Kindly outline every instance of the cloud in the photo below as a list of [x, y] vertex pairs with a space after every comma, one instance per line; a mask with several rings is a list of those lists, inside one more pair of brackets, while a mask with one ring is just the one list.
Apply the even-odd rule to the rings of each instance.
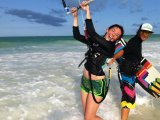
[[158, 29], [159, 28], [158, 24], [160, 25], [160, 23], [157, 24], [153, 24], [153, 29]]
[[[107, 6], [109, 2], [113, 2], [112, 3], [113, 6], [118, 5], [120, 8], [121, 9], [127, 8], [128, 6], [130, 13], [135, 13], [144, 11], [143, 10], [143, 6], [145, 2], [144, 0], [131, 0], [133, 1], [127, 0], [111, 0], [113, 1], [105, 0], [94, 0], [93, 4], [92, 2], [90, 6], [92, 6], [91, 9], [92, 10], [95, 12], [99, 12], [104, 10]], [[77, 7], [79, 4], [79, 0], [65, 0], [66, 4], [70, 7], [74, 7], [72, 6]], [[83, 1], [81, 0], [80, 0], [81, 2]]]
[[128, 2], [128, 0], [122, 0], [120, 1], [124, 4], [127, 4]]
[[141, 20], [144, 21], [149, 19], [146, 17], [142, 17]]
[[142, 12], [143, 11], [143, 7], [144, 3], [143, 0], [132, 0], [134, 1], [128, 0], [113, 0], [114, 4], [117, 4], [121, 10], [122, 9], [128, 8], [130, 12], [131, 13], [135, 13]]
[[[70, 7], [78, 7], [79, 5], [79, 0], [65, 0], [67, 6]], [[82, 2], [81, 0], [80, 2]]]
[[108, 0], [96, 0], [98, 1], [94, 1], [93, 5], [91, 2], [92, 6], [91, 4], [92, 7], [90, 8], [96, 12], [104, 10], [107, 6]]
[[132, 5], [130, 9], [131, 14], [132, 13], [136, 13], [141, 12], [143, 11], [143, 7], [144, 3], [143, 0], [135, 0], [130, 4]]
[[122, 8], [129, 7], [130, 13], [135, 13], [144, 11], [143, 10], [143, 2], [144, 4], [143, 0], [135, 0], [131, 1], [127, 0], [118, 0], [118, 1], [120, 4], [120, 8]]
[[[120, 9], [123, 9], [128, 7], [130, 12], [133, 13], [142, 12], [143, 10], [143, 2], [144, 4], [143, 0], [132, 0], [134, 1], [126, 0], [112, 0], [112, 5], [115, 6], [115, 5], [119, 6]], [[92, 5], [93, 7], [90, 8], [92, 9], [96, 12], [98, 12], [104, 10], [107, 6], [110, 1], [108, 0], [95, 0]]]
[[64, 17], [65, 15], [65, 11], [63, 10], [59, 10], [51, 9], [50, 15], [51, 14], [52, 15], [56, 15], [60, 17]]
[[[128, 7], [129, 8], [131, 13], [142, 12], [143, 10], [142, 8], [143, 4], [143, 0], [136, 0], [132, 1], [126, 0], [112, 0], [112, 4], [112, 6], [115, 6], [116, 5], [120, 7], [120, 9], [123, 9]], [[107, 9], [107, 5], [110, 5], [107, 3], [111, 2], [111, 1], [107, 0], [94, 0], [94, 1], [90, 6], [92, 7], [90, 7], [92, 11], [97, 12], [103, 11], [106, 7]], [[65, 0], [65, 1], [67, 5], [67, 6], [71, 7], [75, 6], [73, 7], [77, 7], [79, 4], [79, 0]], [[80, 0], [81, 2], [83, 1], [81, 0]]]
[[144, 10], [142, 8], [138, 7], [134, 6], [136, 7], [134, 7], [130, 9], [130, 13], [135, 13], [142, 12]]
[[139, 27], [140, 25], [141, 24], [133, 23], [132, 26], [135, 27]]
[[13, 15], [18, 17], [23, 18], [31, 22], [33, 22], [41, 24], [49, 25], [59, 27], [59, 26], [63, 26], [63, 23], [67, 22], [66, 20], [60, 17], [57, 17], [53, 16], [40, 13], [31, 11], [32, 10], [25, 10], [13, 9], [9, 9], [11, 10], [6, 10], [5, 13], [8, 14]]
[[[109, 1], [107, 0], [94, 0], [91, 4], [90, 6], [92, 6], [91, 9], [92, 10], [95, 12], [97, 12], [102, 11], [105, 7], [106, 9], [107, 4], [105, 4]], [[70, 1], [72, 0], [65, 0], [65, 1], [67, 5], [67, 6], [72, 7], [78, 7], [79, 5], [79, 0], [74, 1], [76, 0], [72, 1], [74, 0]], [[80, 0], [80, 4], [82, 1], [83, 0]]]
[[0, 7], [0, 12], [5, 12], [3, 11], [7, 8], [0, 6]]

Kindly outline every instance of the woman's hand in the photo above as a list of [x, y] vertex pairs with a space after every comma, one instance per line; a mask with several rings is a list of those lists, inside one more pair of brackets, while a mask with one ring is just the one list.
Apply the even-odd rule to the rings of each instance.
[[72, 7], [71, 10], [71, 12], [73, 16], [73, 26], [77, 27], [78, 25], [78, 12], [76, 7]]
[[107, 65], [110, 66], [114, 63], [115, 59], [116, 58], [111, 58], [111, 59], [107, 61]]
[[83, 10], [86, 11], [86, 19], [91, 19], [90, 9], [89, 8], [88, 1], [83, 1], [80, 5]]
[[87, 12], [89, 9], [88, 1], [83, 1], [80, 5], [83, 10]]
[[72, 12], [73, 17], [78, 17], [78, 12], [76, 7], [72, 7], [71, 10], [71, 14]]

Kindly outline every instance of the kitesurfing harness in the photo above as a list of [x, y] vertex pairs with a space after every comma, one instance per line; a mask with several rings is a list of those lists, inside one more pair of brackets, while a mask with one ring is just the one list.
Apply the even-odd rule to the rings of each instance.
[[[108, 76], [106, 79], [105, 77], [106, 81], [106, 88], [103, 87], [103, 89], [106, 89], [105, 94], [104, 92], [104, 97], [99, 101], [98, 102], [94, 94], [92, 82], [91, 78], [91, 74], [89, 71], [90, 83], [92, 92], [92, 96], [94, 100], [97, 104], [101, 104], [99, 103], [103, 102], [104, 98], [105, 99], [108, 92], [111, 78], [112, 71], [111, 67], [109, 67]], [[103, 91], [104, 91], [105, 90], [103, 90]]]
[[[105, 75], [102, 69], [103, 68], [100, 68], [102, 64], [105, 64], [106, 56], [107, 56], [107, 52], [101, 48], [95, 43], [91, 43], [89, 39], [90, 39], [90, 38], [87, 33], [86, 31], [86, 27], [85, 26], [86, 26], [84, 20], [83, 15], [81, 12], [83, 23], [84, 23], [84, 31], [86, 42], [88, 46], [88, 50], [85, 54], [85, 57], [79, 65], [78, 67], [80, 67], [85, 60], [89, 62], [86, 62], [85, 64], [85, 68], [89, 68], [89, 70], [87, 69], [89, 72], [90, 83], [92, 94], [94, 101], [98, 104], [102, 102], [105, 98], [107, 94], [108, 91], [111, 78], [111, 68], [109, 68], [109, 75], [106, 79], [106, 88], [102, 88], [105, 89], [106, 89], [106, 91], [103, 98], [99, 101], [97, 101], [95, 96], [94, 94], [92, 82], [91, 78], [91, 74], [100, 75]], [[63, 5], [68, 15], [70, 13], [69, 8], [66, 4], [64, 0], [62, 0]], [[89, 3], [93, 1], [94, 0], [88, 0]], [[79, 7], [77, 7], [77, 10], [81, 8]], [[98, 62], [97, 60], [98, 57]]]

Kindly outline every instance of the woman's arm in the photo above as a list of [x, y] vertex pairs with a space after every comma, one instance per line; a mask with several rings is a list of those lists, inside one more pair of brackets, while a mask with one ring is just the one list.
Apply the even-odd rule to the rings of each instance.
[[[73, 26], [77, 27], [78, 25], [78, 12], [74, 6], [72, 9], [71, 7], [71, 11], [73, 16]], [[73, 12], [72, 13], [72, 11], [73, 11]]]
[[114, 61], [122, 56], [123, 56], [124, 52], [124, 50], [120, 50], [119, 52], [114, 55], [112, 59], [108, 62], [108, 66], [111, 66], [114, 62]]
[[86, 21], [86, 26], [87, 32], [92, 39], [92, 41], [96, 41], [97, 42], [101, 45], [103, 46], [103, 42], [105, 41], [101, 40], [102, 38], [102, 37], [96, 33], [93, 23], [91, 17], [90, 10], [89, 6], [86, 1], [83, 1], [81, 5], [80, 5], [82, 9], [86, 12], [86, 19], [85, 23]]
[[87, 44], [87, 39], [86, 41], [85, 36], [81, 35], [79, 30], [78, 23], [78, 11], [74, 9], [77, 9], [74, 7], [70, 10], [75, 12], [72, 13], [73, 17], [73, 37], [77, 40], [83, 43]]
[[95, 31], [95, 29], [93, 25], [91, 17], [90, 10], [89, 6], [86, 1], [83, 1], [81, 5], [80, 5], [82, 9], [86, 12], [86, 27], [88, 34], [92, 37], [96, 34], [97, 34]]
[[92, 41], [99, 44], [99, 46], [109, 53], [111, 57], [112, 56], [114, 55], [112, 54], [113, 55], [110, 54], [114, 52], [113, 48], [113, 44], [115, 44], [108, 41], [106, 41], [106, 39], [101, 36], [100, 35], [96, 33], [93, 23], [91, 17], [89, 5], [84, 1], [83, 1], [81, 5], [81, 7], [85, 12], [86, 10], [86, 24], [87, 32], [91, 38]]

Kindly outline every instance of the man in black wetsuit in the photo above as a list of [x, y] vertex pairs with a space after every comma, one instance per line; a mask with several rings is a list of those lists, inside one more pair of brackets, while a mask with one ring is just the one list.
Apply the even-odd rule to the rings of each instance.
[[136, 77], [135, 74], [139, 68], [140, 66], [140, 62], [142, 58], [142, 42], [148, 39], [151, 34], [153, 33], [153, 29], [152, 25], [148, 23], [143, 23], [139, 28], [136, 35], [132, 38], [130, 39], [128, 43], [124, 48], [124, 49], [120, 51], [116, 54], [114, 56], [109, 63], [110, 66], [115, 60], [119, 58], [123, 55], [124, 60], [122, 62], [119, 66], [119, 77], [121, 86], [122, 94], [121, 104], [122, 108], [121, 113], [121, 119], [123, 120], [127, 120], [129, 113], [130, 109], [135, 107], [135, 101], [136, 97], [135, 88]]

